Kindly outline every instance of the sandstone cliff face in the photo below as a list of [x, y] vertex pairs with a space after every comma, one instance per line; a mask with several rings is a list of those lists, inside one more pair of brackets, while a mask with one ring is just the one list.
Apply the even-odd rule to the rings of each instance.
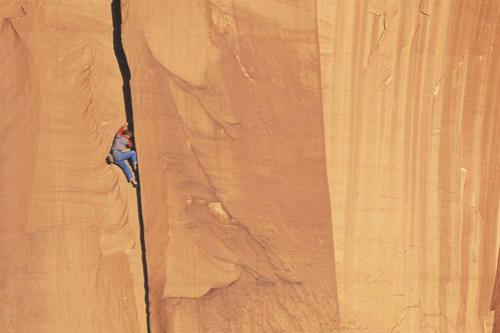
[[[337, 315], [333, 252], [325, 158], [315, 8], [311, 1], [296, 6], [275, 2], [199, 2], [129, 1], [123, 7], [125, 49], [132, 69], [132, 90], [137, 146], [141, 162], [142, 204], [146, 235], [152, 332], [287, 331], [335, 331]], [[111, 5], [97, 1], [29, 1], [21, 2], [2, 2], [2, 48], [7, 57], [2, 59], [2, 104], [3, 156], [1, 173], [3, 218], [1, 263], [2, 305], [0, 324], [3, 332], [143, 332], [147, 331], [135, 191], [127, 186], [120, 171], [103, 163], [115, 130], [125, 119], [120, 75], [113, 51]]]
[[[132, 114], [140, 163], [141, 192], [129, 187], [118, 168], [103, 163], [115, 131], [125, 120], [122, 79], [113, 48], [113, 21], [110, 2], [93, 0], [0, 0], [0, 185], [0, 332], [148, 332], [171, 332], [490, 332], [493, 325], [493, 310], [498, 310], [493, 332], [500, 332], [500, 273], [494, 286], [498, 247], [499, 193], [500, 71], [498, 1], [294, 0], [130, 0], [122, 2], [123, 42], [131, 72]], [[144, 276], [139, 223], [144, 224], [148, 279]], [[150, 316], [146, 315], [144, 293], [148, 292]]]
[[320, 1], [319, 31], [321, 37], [324, 113], [339, 296], [339, 303], [342, 332], [484, 332], [491, 325], [490, 302], [498, 246], [499, 152], [500, 114], [498, 110], [500, 55], [497, 43], [500, 33], [498, 14], [500, 3], [496, 1]]
[[153, 332], [243, 332], [270, 331], [307, 332], [334, 331], [337, 322], [334, 268], [321, 106], [320, 67], [317, 43], [315, 7], [313, 2], [303, 2], [295, 5], [274, 1], [189, 1], [178, 2], [152, 1], [129, 1], [123, 9], [124, 45], [130, 64], [137, 145], [141, 161], [142, 194], [150, 274], [151, 322]]
[[111, 11], [108, 3], [85, 1], [2, 2], [0, 8], [2, 20], [0, 34], [1, 56], [0, 111], [1, 115], [0, 206], [0, 332], [145, 332], [144, 295], [140, 250], [137, 244], [137, 216], [134, 193], [130, 191], [119, 171], [106, 165], [103, 159], [107, 152], [117, 124], [124, 121], [120, 75], [113, 52]]

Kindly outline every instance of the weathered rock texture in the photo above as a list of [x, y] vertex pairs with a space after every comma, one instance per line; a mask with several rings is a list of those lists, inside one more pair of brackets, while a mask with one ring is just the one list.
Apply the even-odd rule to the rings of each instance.
[[497, 271], [495, 280], [495, 284], [493, 289], [490, 307], [490, 309], [494, 311], [494, 315], [493, 328], [492, 332], [500, 332], [500, 249], [499, 252], [497, 267]]
[[[500, 51], [498, 47], [500, 2], [496, 0], [129, 0], [122, 3], [124, 45], [132, 75], [133, 120], [140, 163], [142, 214], [145, 230], [151, 332], [486, 332], [500, 325], [500, 272], [494, 288], [499, 238], [500, 161], [499, 146]], [[147, 332], [137, 193], [127, 183], [118, 168], [103, 163], [114, 133], [125, 119], [121, 76], [113, 50], [113, 24], [110, 0], [0, 0], [0, 332]]]
[[499, 1], [324, 1], [318, 1], [322, 59], [323, 95], [329, 178], [334, 231], [341, 326], [343, 332], [485, 332], [491, 323], [489, 311], [498, 245], [499, 166], [500, 116], [498, 98], [500, 94]]
[[[274, 1], [129, 1], [123, 4], [124, 43], [132, 72], [132, 92], [137, 145], [141, 166], [142, 204], [146, 235], [152, 332], [307, 332], [334, 331], [338, 324], [333, 245], [324, 143], [319, 54], [315, 2], [306, 1], [295, 5]], [[0, 329], [9, 332], [146, 332], [144, 293], [135, 191], [128, 186], [117, 168], [105, 165], [104, 159], [115, 130], [125, 118], [119, 69], [113, 52], [111, 9], [110, 1], [2, 1], [0, 11], [2, 18], [1, 148], [0, 201], [2, 212], [0, 266], [1, 296]]]
[[111, 12], [109, 3], [98, 1], [0, 1], [1, 28], [0, 33], [0, 137], [0, 301], [0, 332], [144, 332], [144, 295], [135, 198], [118, 170], [107, 166], [104, 161], [117, 124], [124, 121], [120, 73], [113, 53]]
[[142, 198], [150, 274], [151, 322], [153, 332], [319, 332], [334, 331], [337, 321], [334, 264], [324, 146], [319, 57], [316, 30], [315, 2], [304, 1], [294, 4], [277, 1], [134, 1], [127, 2], [123, 9], [124, 47], [131, 67], [134, 117], [138, 149], [141, 161]]

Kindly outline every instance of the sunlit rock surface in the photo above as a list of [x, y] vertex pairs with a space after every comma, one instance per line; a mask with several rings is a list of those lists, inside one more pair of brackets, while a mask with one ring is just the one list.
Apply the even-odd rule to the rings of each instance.
[[151, 321], [154, 332], [328, 332], [336, 330], [337, 316], [333, 252], [324, 144], [319, 55], [317, 40], [315, 3], [310, 1], [287, 3], [279, 1], [196, 1], [168, 2], [159, 1], [130, 1], [123, 7], [124, 45], [131, 68], [135, 127], [141, 164], [142, 197], [150, 273]]
[[498, 247], [498, 234], [500, 114], [498, 100], [500, 94], [499, 1], [318, 1], [325, 126], [341, 325], [343, 332], [490, 332], [492, 315], [489, 311]]
[[117, 125], [124, 121], [120, 75], [113, 51], [111, 11], [109, 3], [97, 1], [42, 1], [0, 1], [1, 26], [0, 31], [0, 138], [0, 332], [145, 332], [144, 295], [135, 197], [118, 170], [105, 164], [104, 160]]
[[149, 292], [151, 332], [500, 332], [500, 275], [497, 270], [500, 175], [499, 133], [500, 57], [498, 46], [500, 1], [492, 0], [316, 0], [123, 0], [123, 42], [132, 74], [131, 87], [136, 141], [140, 161], [141, 195], [149, 280], [144, 280], [136, 193], [117, 168], [103, 163], [115, 131], [125, 120], [122, 79], [113, 48], [113, 24], [110, 0], [0, 0], [0, 332], [146, 332], [145, 282]]

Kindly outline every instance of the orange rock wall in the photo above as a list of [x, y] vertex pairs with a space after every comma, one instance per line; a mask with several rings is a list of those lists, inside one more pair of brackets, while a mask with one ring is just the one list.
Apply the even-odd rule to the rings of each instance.
[[498, 1], [325, 1], [318, 1], [326, 143], [335, 246], [341, 329], [346, 332], [487, 332], [491, 323], [489, 307], [498, 247], [499, 153], [500, 114], [498, 108], [500, 65]]
[[[498, 289], [493, 290], [498, 249], [499, 191], [500, 73], [498, 1], [299, 0], [130, 0], [122, 2], [123, 41], [132, 75], [133, 114], [140, 165], [142, 207], [148, 263], [151, 332], [491, 332], [495, 309], [500, 316]], [[92, 0], [0, 0], [0, 280], [0, 332], [147, 332], [136, 194], [117, 168], [103, 163], [116, 129], [125, 119], [121, 77], [113, 49], [111, 2]]]
[[120, 77], [112, 46], [111, 8], [108, 3], [97, 1], [43, 1], [1, 1], [0, 60], [0, 137], [0, 300], [0, 332], [145, 332], [144, 295], [135, 198], [118, 170], [105, 164], [104, 160], [117, 125], [124, 120]]
[[190, 0], [181, 2], [149, 1], [129, 1], [124, 8], [124, 47], [131, 66], [134, 117], [141, 168], [142, 194], [150, 276], [152, 332], [251, 332], [262, 331], [315, 332], [335, 330], [337, 323], [335, 279], [321, 106], [320, 65], [317, 41], [315, 7], [312, 1], [300, 1], [295, 5], [274, 1], [203, 1]]

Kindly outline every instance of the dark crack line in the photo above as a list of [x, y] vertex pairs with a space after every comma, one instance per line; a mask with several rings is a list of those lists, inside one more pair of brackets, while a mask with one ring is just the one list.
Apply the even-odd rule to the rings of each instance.
[[378, 50], [383, 40], [388, 29], [388, 26], [385, 14], [382, 14], [371, 12], [368, 13], [382, 18], [382, 23], [383, 31], [380, 33], [376, 43], [375, 47], [370, 53], [366, 61], [368, 65], [370, 65], [370, 61], [375, 52]]
[[[112, 0], [111, 6], [113, 25], [113, 45], [114, 51], [121, 73], [123, 84], [122, 88], [123, 93], [126, 117], [130, 128], [133, 134], [134, 132], [133, 110], [132, 103], [132, 98], [130, 85], [131, 73], [123, 46], [122, 41], [121, 27], [122, 23], [121, 2], [120, 0]], [[139, 185], [136, 189], [138, 216], [140, 231], [140, 238], [145, 296], [144, 295], [147, 332], [151, 333], [150, 322], [150, 309], [149, 294], [148, 271], [145, 236], [145, 231], [142, 208], [141, 190]], [[136, 172], [137, 181], [141, 184], [139, 174], [139, 167]]]

